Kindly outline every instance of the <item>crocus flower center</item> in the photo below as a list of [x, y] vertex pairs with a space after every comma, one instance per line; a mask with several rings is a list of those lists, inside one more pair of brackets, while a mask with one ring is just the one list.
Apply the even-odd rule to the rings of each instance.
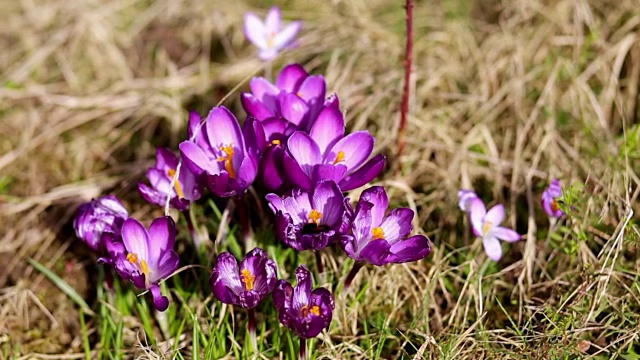
[[271, 31], [267, 38], [267, 47], [272, 48], [274, 47], [275, 38], [277, 34], [277, 32], [275, 31]]
[[241, 281], [245, 284], [245, 288], [248, 292], [254, 289], [255, 277], [248, 269], [243, 269], [241, 272]]
[[484, 222], [482, 232], [483, 230], [483, 235], [486, 235], [492, 229], [493, 225], [493, 223], [489, 221], [485, 221], [487, 222]]
[[373, 239], [385, 239], [385, 235], [384, 230], [380, 227], [376, 227], [371, 230], [373, 237]]
[[[177, 178], [175, 182], [175, 186], [176, 194], [177, 194], [179, 198], [184, 198], [184, 193], [181, 187], [181, 185]], [[173, 169], [169, 169], [168, 171], [167, 169], [167, 174], [172, 180], [176, 173], [176, 170]]]
[[553, 199], [551, 203], [551, 208], [554, 212], [558, 212], [556, 211], [560, 210], [558, 203], [556, 200], [557, 199]]
[[336, 158], [333, 163], [335, 165], [341, 162], [344, 162], [345, 160], [345, 153], [343, 151], [339, 151], [336, 156]]
[[235, 179], [236, 177], [235, 171], [233, 167], [232, 159], [234, 154], [234, 151], [233, 144], [229, 144], [231, 145], [224, 145], [219, 147], [219, 149], [226, 155], [218, 157], [217, 161], [224, 161], [225, 169], [231, 178]]
[[320, 310], [319, 306], [314, 306], [310, 307], [306, 305], [305, 305], [300, 308], [300, 313], [301, 317], [307, 317], [311, 314], [318, 316], [320, 316]]
[[319, 226], [319, 222], [322, 217], [322, 213], [314, 209], [313, 209], [309, 215], [308, 223], [314, 223]]
[[148, 265], [146, 261], [142, 259], [139, 259], [138, 255], [134, 253], [131, 253], [127, 254], [127, 259], [130, 263], [134, 264], [148, 279], [149, 274], [149, 270]]
[[272, 139], [271, 144], [278, 146], [281, 145], [281, 141], [277, 139], [273, 140]]

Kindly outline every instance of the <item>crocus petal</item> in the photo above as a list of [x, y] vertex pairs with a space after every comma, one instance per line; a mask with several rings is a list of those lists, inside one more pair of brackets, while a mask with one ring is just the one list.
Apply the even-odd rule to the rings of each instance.
[[382, 266], [388, 263], [387, 259], [390, 253], [390, 244], [386, 240], [382, 239], [376, 239], [371, 241], [361, 250], [360, 255], [360, 260], [362, 260], [377, 266]]
[[155, 267], [156, 263], [161, 257], [166, 252], [170, 249], [172, 250], [174, 246], [176, 234], [175, 223], [172, 218], [168, 216], [164, 216], [156, 219], [151, 224], [149, 230], [150, 245], [148, 251], [148, 258], [147, 262], [150, 267]]
[[285, 181], [283, 175], [282, 164], [284, 153], [283, 147], [276, 146], [272, 146], [267, 148], [261, 160], [259, 173], [260, 181], [267, 190], [272, 191], [277, 191], [284, 185]]
[[262, 120], [274, 116], [275, 106], [272, 108], [267, 107], [263, 102], [253, 95], [248, 93], [243, 93], [241, 96], [241, 100], [243, 107], [248, 114], [254, 117], [259, 120]]
[[381, 172], [385, 165], [385, 157], [381, 153], [370, 160], [357, 170], [346, 176], [339, 183], [340, 188], [344, 191], [348, 191], [359, 187], [371, 181]]
[[137, 220], [133, 218], [128, 218], [124, 223], [122, 229], [122, 234], [123, 242], [128, 252], [136, 254], [138, 258], [146, 260], [149, 259], [149, 234], [142, 224]]
[[184, 141], [179, 146], [180, 152], [185, 165], [195, 174], [199, 175], [205, 172], [211, 174], [215, 174], [219, 173], [219, 168], [217, 162], [211, 160], [204, 151], [193, 142], [189, 141]]
[[322, 164], [314, 167], [311, 177], [312, 180], [317, 181], [322, 179], [337, 182], [341, 180], [347, 172], [346, 166], [339, 164], [340, 165], [326, 164]]
[[276, 81], [276, 86], [277, 88], [289, 93], [295, 93], [304, 79], [309, 75], [302, 66], [298, 64], [289, 64], [283, 68], [279, 75]]
[[321, 162], [321, 155], [319, 147], [311, 137], [303, 132], [297, 131], [288, 140], [287, 144], [289, 152], [294, 160], [299, 164], [301, 168], [308, 177], [313, 174], [313, 167]]
[[274, 290], [277, 278], [277, 268], [275, 262], [267, 256], [266, 252], [259, 248], [255, 248], [247, 254], [240, 264], [240, 269], [247, 269], [255, 276], [254, 281], [254, 291], [260, 295], [261, 295], [259, 301]]
[[286, 26], [279, 32], [278, 32], [274, 38], [272, 47], [275, 49], [281, 49], [287, 46], [292, 42], [299, 31], [302, 25], [300, 21], [294, 21]]
[[486, 214], [484, 218], [484, 222], [486, 223], [490, 223], [492, 226], [496, 226], [500, 224], [504, 220], [505, 216], [504, 205], [500, 204], [498, 204], [491, 208]]
[[484, 220], [486, 213], [486, 208], [484, 204], [481, 199], [477, 198], [471, 200], [469, 207], [469, 214], [473, 230], [476, 236], [480, 236], [483, 232]]
[[372, 209], [374, 208], [374, 204], [370, 202], [361, 200], [357, 204], [355, 215], [352, 227], [353, 234], [357, 240], [356, 248], [352, 251], [357, 251], [369, 241], [372, 237], [371, 228], [377, 226], [372, 223]]
[[259, 48], [267, 48], [268, 46], [266, 36], [266, 30], [264, 25], [262, 21], [259, 17], [252, 13], [249, 12], [245, 14], [244, 31], [245, 35], [249, 41]]
[[[349, 171], [353, 171], [358, 167], [370, 156], [373, 149], [374, 142], [374, 138], [370, 135], [368, 131], [359, 131], [350, 134], [340, 140], [331, 148], [330, 152], [325, 153], [325, 157], [324, 162], [332, 162], [339, 161], [347, 167]], [[343, 159], [336, 158], [341, 151], [342, 153]], [[332, 108], [324, 108], [328, 110]]]
[[307, 191], [311, 191], [311, 178], [313, 171], [311, 171], [311, 174], [307, 174], [296, 160], [292, 158], [289, 153], [285, 152], [283, 158], [283, 174], [287, 179], [289, 183], [303, 190]]
[[281, 323], [290, 328], [293, 326], [291, 317], [290, 312], [292, 302], [293, 294], [293, 288], [290, 283], [284, 280], [279, 280], [276, 284], [276, 286], [273, 292], [273, 299], [274, 305], [278, 311], [279, 315], [279, 319]]
[[258, 54], [258, 58], [265, 61], [269, 61], [275, 58], [278, 54], [278, 50], [274, 48], [267, 48], [260, 50]]
[[179, 257], [173, 249], [169, 249], [168, 251], [163, 254], [161, 258], [157, 262], [154, 271], [151, 272], [149, 282], [153, 283], [168, 277], [172, 274], [178, 269], [179, 265]]
[[254, 77], [250, 82], [250, 88], [253, 95], [260, 101], [270, 109], [275, 109], [277, 95], [280, 93], [280, 89], [262, 77]]
[[167, 297], [162, 295], [160, 289], [158, 285], [154, 285], [149, 288], [153, 298], [154, 306], [158, 311], [164, 311], [168, 308], [169, 302], [168, 298]]
[[139, 192], [144, 199], [148, 202], [155, 205], [164, 206], [166, 199], [166, 194], [164, 195], [161, 193], [143, 183], [138, 183], [138, 188]]
[[325, 99], [324, 106], [329, 107], [339, 108], [339, 104], [340, 104], [337, 94], [333, 93]]
[[395, 244], [397, 242], [406, 238], [411, 232], [413, 230], [412, 221], [414, 214], [413, 210], [406, 208], [397, 208], [392, 210], [387, 218], [385, 218], [380, 226], [384, 232], [385, 239], [391, 244]]
[[295, 94], [282, 92], [278, 98], [279, 106], [279, 110], [281, 114], [285, 119], [294, 124], [300, 126], [304, 126], [303, 122], [309, 110], [308, 104], [303, 100]]
[[313, 192], [311, 200], [312, 200], [312, 208], [321, 212], [322, 216], [320, 219], [320, 223], [334, 227], [338, 222], [342, 220], [342, 216], [344, 212], [343, 201], [344, 203], [344, 198], [336, 183], [332, 181], [320, 181], [316, 186]]
[[308, 306], [311, 292], [312, 288], [312, 282], [311, 275], [306, 266], [300, 265], [296, 270], [295, 274], [296, 274], [297, 283], [294, 289], [292, 301], [293, 308], [298, 311], [304, 306]]
[[463, 190], [465, 189], [458, 191], [458, 196], [459, 200], [458, 204], [461, 210], [467, 213], [470, 209], [470, 204], [472, 199], [478, 198], [477, 194], [474, 192], [470, 190]]
[[388, 207], [388, 197], [384, 187], [378, 186], [374, 186], [363, 191], [360, 197], [360, 202], [367, 202], [371, 203], [373, 207], [371, 211], [371, 227], [377, 227], [381, 225]]
[[502, 248], [500, 243], [498, 239], [494, 237], [484, 237], [482, 241], [483, 241], [483, 245], [486, 253], [489, 258], [495, 261], [499, 261], [502, 255]]
[[[326, 150], [331, 148], [336, 142], [344, 136], [345, 128], [344, 119], [342, 113], [336, 108], [327, 107], [322, 110], [318, 116], [311, 129], [310, 134], [311, 138], [318, 144], [321, 153], [325, 153]], [[366, 155], [368, 157], [370, 153]]]
[[244, 290], [244, 287], [240, 278], [238, 264], [236, 258], [228, 252], [223, 252], [218, 257], [217, 262], [214, 268], [209, 281], [211, 286], [212, 292], [217, 299], [226, 304], [238, 304], [238, 294]]
[[280, 28], [281, 15], [279, 7], [275, 6], [271, 8], [270, 9], [265, 20], [265, 25], [266, 29], [269, 33], [274, 32], [278, 32]]
[[[301, 84], [299, 89], [296, 94], [304, 100], [308, 102], [322, 101], [323, 103], [325, 97], [326, 91], [326, 82], [323, 76], [318, 75], [314, 75], [306, 78]], [[313, 105], [323, 105], [319, 103]]]
[[[244, 150], [244, 143], [241, 130], [237, 119], [228, 109], [223, 106], [212, 108], [207, 118], [206, 128], [207, 136], [212, 147], [217, 148], [224, 146], [233, 145], [234, 149], [240, 149]], [[238, 165], [244, 155], [240, 152], [236, 151], [233, 156], [234, 163], [235, 161]]]
[[499, 239], [509, 242], [515, 242], [521, 239], [521, 235], [515, 231], [514, 230], [503, 227], [498, 226], [494, 228], [493, 228], [492, 232], [493, 236], [497, 237]]
[[391, 246], [390, 251], [391, 253], [387, 259], [388, 262], [395, 263], [401, 263], [417, 261], [422, 259], [429, 255], [431, 251], [431, 247], [429, 239], [425, 236], [421, 235], [416, 235], [405, 240], [397, 242]]

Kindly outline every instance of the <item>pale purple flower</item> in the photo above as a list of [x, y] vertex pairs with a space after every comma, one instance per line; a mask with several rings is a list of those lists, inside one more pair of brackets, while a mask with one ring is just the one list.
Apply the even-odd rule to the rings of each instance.
[[163, 217], [153, 220], [148, 231], [139, 221], [133, 218], [128, 218], [122, 227], [122, 242], [112, 241], [106, 243], [110, 258], [100, 258], [101, 262], [111, 264], [123, 278], [133, 283], [136, 287], [149, 290], [152, 294], [155, 307], [160, 311], [166, 310], [169, 304], [167, 297], [162, 296], [158, 283], [173, 273], [179, 267], [179, 258], [174, 249], [176, 234], [175, 224], [171, 217]]
[[302, 190], [308, 190], [317, 182], [322, 179], [331, 180], [337, 183], [343, 192], [362, 186], [377, 176], [384, 167], [386, 158], [382, 155], [378, 155], [366, 161], [372, 154], [375, 138], [366, 131], [357, 131], [345, 136], [345, 127], [343, 115], [337, 108], [325, 107], [320, 113], [309, 134], [299, 131], [292, 134], [287, 143], [288, 152], [284, 158], [284, 165], [288, 172], [291, 183]]
[[170, 206], [181, 211], [186, 210], [189, 206], [191, 202], [198, 200], [201, 196], [202, 190], [197, 181], [195, 174], [192, 173], [187, 166], [181, 166], [179, 175], [175, 182], [173, 187], [170, 186], [172, 179], [175, 175], [179, 162], [179, 158], [167, 148], [158, 148], [155, 166], [147, 170], [147, 177], [151, 186], [141, 183], [138, 184], [139, 193], [149, 202], [164, 207], [168, 194], [170, 199]]
[[391, 210], [387, 216], [386, 212], [388, 207], [388, 197], [383, 187], [376, 186], [368, 189], [363, 192], [357, 205], [352, 226], [353, 235], [346, 235], [342, 237], [341, 244], [347, 255], [357, 261], [367, 262], [377, 266], [381, 266], [390, 263], [401, 263], [415, 261], [422, 259], [429, 255], [431, 251], [430, 241], [426, 236], [422, 235], [409, 236], [413, 229], [412, 222], [414, 214], [413, 210], [406, 208], [396, 208]]
[[273, 291], [276, 285], [277, 277], [277, 268], [275, 263], [261, 248], [255, 248], [245, 256], [239, 266], [235, 257], [228, 252], [224, 252], [219, 255], [215, 266], [209, 280], [213, 294], [216, 298], [224, 303], [237, 305], [247, 309], [251, 309], [255, 307]]
[[502, 248], [499, 239], [508, 242], [515, 242], [521, 239], [521, 235], [513, 230], [499, 226], [505, 218], [504, 206], [501, 203], [493, 207], [488, 211], [480, 198], [471, 199], [469, 206], [469, 214], [473, 231], [475, 235], [481, 237], [485, 251], [488, 257], [495, 261], [499, 261], [502, 255]]
[[317, 288], [312, 290], [312, 280], [310, 272], [304, 265], [300, 265], [296, 271], [297, 284], [294, 288], [288, 281], [283, 280], [279, 280], [273, 294], [274, 304], [279, 314], [279, 319], [282, 324], [294, 331], [302, 338], [306, 339], [315, 337], [324, 329], [328, 329], [332, 319], [332, 314], [335, 307], [334, 295], [328, 290], [324, 288]]
[[301, 27], [301, 21], [295, 21], [283, 27], [281, 14], [279, 8], [274, 6], [270, 9], [264, 22], [254, 13], [248, 12], [245, 16], [244, 32], [247, 39], [255, 45], [260, 50], [258, 56], [260, 59], [268, 61], [276, 57], [280, 51], [292, 45]]
[[119, 238], [122, 225], [128, 217], [128, 212], [118, 198], [112, 195], [103, 196], [81, 205], [78, 209], [73, 222], [73, 226], [77, 236], [93, 250], [103, 254], [106, 250], [105, 234], [111, 234], [111, 237]]
[[543, 191], [542, 198], [542, 205], [545, 212], [551, 217], [559, 218], [565, 214], [564, 211], [559, 208], [558, 203], [558, 199], [562, 197], [562, 189], [558, 179], [554, 179], [551, 183], [548, 188]]
[[194, 125], [197, 121], [197, 117], [192, 114], [190, 122], [190, 133], [198, 132], [194, 139], [182, 142], [179, 147], [185, 165], [217, 196], [226, 197], [241, 195], [253, 182], [257, 175], [258, 165], [258, 153], [254, 141], [253, 125], [251, 117], [246, 121], [244, 135], [235, 116], [226, 107], [220, 106], [211, 110], [202, 128]]
[[478, 195], [474, 192], [471, 190], [467, 190], [463, 189], [458, 191], [459, 204], [459, 207], [462, 211], [467, 212], [469, 212], [470, 204], [471, 204], [471, 200], [478, 198]]

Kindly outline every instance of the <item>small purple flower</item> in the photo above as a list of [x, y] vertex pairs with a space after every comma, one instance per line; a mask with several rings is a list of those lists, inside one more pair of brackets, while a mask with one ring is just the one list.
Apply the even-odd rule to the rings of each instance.
[[265, 252], [259, 248], [255, 248], [245, 256], [239, 266], [235, 257], [228, 252], [224, 252], [219, 255], [209, 281], [214, 295], [220, 301], [227, 304], [237, 305], [247, 309], [251, 309], [255, 307], [273, 291], [276, 285], [277, 277], [277, 268], [275, 262], [269, 258]]
[[319, 115], [309, 134], [299, 131], [294, 133], [287, 142], [288, 152], [284, 159], [284, 166], [288, 171], [292, 184], [304, 190], [309, 190], [313, 184], [322, 179], [335, 181], [344, 192], [361, 186], [370, 181], [378, 175], [385, 165], [385, 159], [384, 155], [378, 155], [366, 162], [372, 153], [375, 140], [367, 131], [358, 131], [345, 136], [345, 127], [343, 115], [337, 108], [325, 107]]
[[458, 203], [461, 210], [465, 212], [469, 212], [470, 206], [472, 200], [478, 198], [478, 196], [475, 192], [471, 190], [467, 190], [463, 189], [458, 192], [459, 203]]
[[106, 195], [83, 204], [78, 208], [73, 224], [77, 237], [84, 241], [91, 249], [102, 254], [106, 251], [106, 246], [104, 234], [112, 234], [112, 237], [119, 238], [122, 225], [128, 217], [128, 213], [119, 199], [112, 195]]
[[368, 189], [363, 192], [357, 205], [352, 227], [353, 235], [342, 236], [341, 244], [347, 255], [357, 261], [361, 261], [380, 266], [390, 263], [401, 263], [415, 261], [422, 259], [429, 255], [431, 251], [430, 241], [426, 236], [420, 235], [408, 237], [413, 229], [411, 222], [414, 215], [413, 209], [401, 208], [392, 209], [389, 214], [385, 217], [388, 206], [388, 197], [383, 187], [377, 186]]
[[167, 297], [161, 295], [158, 282], [172, 274], [179, 267], [179, 258], [174, 249], [176, 233], [175, 224], [171, 217], [162, 217], [153, 220], [148, 231], [139, 221], [133, 218], [128, 218], [122, 227], [122, 242], [109, 242], [107, 246], [110, 258], [101, 258], [100, 262], [110, 263], [123, 278], [133, 283], [136, 287], [151, 290], [155, 307], [160, 311], [166, 310], [169, 302]]
[[287, 281], [283, 280], [279, 280], [273, 294], [273, 298], [275, 306], [279, 314], [279, 319], [281, 323], [290, 329], [295, 331], [300, 337], [306, 339], [315, 337], [324, 329], [328, 329], [332, 319], [332, 312], [335, 307], [333, 294], [328, 290], [324, 288], [317, 288], [312, 291], [312, 281], [310, 272], [304, 265], [300, 265], [296, 271], [297, 284], [295, 288]]
[[[256, 145], [245, 138], [236, 118], [231, 112], [221, 105], [211, 110], [202, 129], [190, 124], [190, 132], [200, 130], [193, 141], [189, 140], [181, 143], [179, 147], [184, 163], [196, 176], [202, 180], [215, 195], [225, 197], [240, 195], [250, 186], [256, 177], [258, 164]], [[245, 124], [245, 132], [252, 131], [252, 121], [248, 120]], [[192, 114], [192, 119], [196, 117]], [[191, 120], [192, 124], [196, 120]]]
[[179, 161], [179, 158], [169, 150], [165, 148], [158, 148], [156, 163], [154, 167], [148, 169], [147, 174], [151, 186], [141, 183], [137, 184], [140, 194], [149, 202], [161, 206], [165, 205], [167, 194], [170, 196], [170, 206], [181, 211], [186, 210], [189, 206], [191, 202], [198, 200], [201, 196], [202, 191], [196, 180], [196, 176], [191, 172], [187, 166], [181, 166], [180, 172], [173, 187], [170, 186], [173, 177], [175, 176]]
[[243, 107], [249, 115], [261, 121], [275, 117], [282, 117], [295, 126], [295, 130], [308, 131], [311, 127], [323, 107], [339, 108], [339, 101], [335, 94], [325, 99], [326, 93], [326, 85], [324, 77], [317, 75], [309, 75], [299, 64], [290, 64], [283, 69], [274, 84], [261, 77], [254, 77], [250, 83], [251, 93], [243, 93], [241, 97]]
[[264, 22], [257, 16], [249, 11], [245, 16], [244, 32], [247, 39], [260, 49], [258, 57], [263, 60], [271, 60], [276, 57], [279, 51], [290, 46], [293, 42], [301, 27], [301, 21], [295, 21], [283, 28], [281, 24], [281, 14], [279, 8], [274, 6], [270, 9]]
[[517, 242], [522, 236], [513, 230], [504, 227], [498, 226], [505, 218], [504, 206], [501, 203], [493, 207], [487, 212], [486, 208], [481, 199], [476, 198], [471, 200], [469, 207], [469, 213], [474, 234], [482, 238], [484, 248], [486, 253], [489, 258], [495, 261], [499, 261], [502, 255], [502, 248], [499, 239], [509, 242]]
[[311, 192], [306, 192], [295, 188], [289, 196], [281, 197], [275, 194], [268, 194], [266, 197], [272, 210], [276, 215], [275, 231], [278, 238], [288, 246], [298, 251], [307, 250], [321, 250], [332, 243], [348, 231], [352, 211], [347, 199], [345, 199], [337, 185], [332, 181], [319, 181]]
[[558, 199], [562, 197], [562, 189], [558, 179], [554, 179], [551, 183], [543, 192], [542, 197], [542, 205], [545, 212], [551, 217], [559, 218], [565, 214], [564, 211], [559, 208], [558, 203]]

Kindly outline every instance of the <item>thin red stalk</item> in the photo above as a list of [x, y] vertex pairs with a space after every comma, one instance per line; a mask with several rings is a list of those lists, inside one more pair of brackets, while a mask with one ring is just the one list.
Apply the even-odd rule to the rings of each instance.
[[413, 0], [406, 0], [406, 17], [407, 35], [405, 53], [405, 59], [404, 63], [405, 69], [405, 75], [402, 99], [400, 123], [397, 142], [397, 159], [399, 160], [403, 152], [405, 145], [405, 140], [407, 121], [407, 117], [409, 109], [410, 85], [413, 57]]
[[300, 338], [299, 356], [299, 360], [307, 360], [307, 354], [306, 343], [306, 339], [301, 337]]

